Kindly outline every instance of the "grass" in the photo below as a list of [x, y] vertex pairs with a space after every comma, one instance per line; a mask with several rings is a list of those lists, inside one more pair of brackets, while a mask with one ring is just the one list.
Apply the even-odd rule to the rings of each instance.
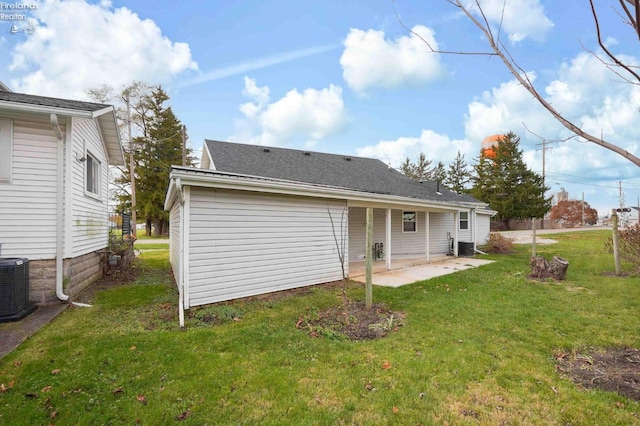
[[134, 249], [139, 250], [168, 250], [169, 248], [169, 243], [140, 243], [136, 241], [135, 243], [134, 241]]
[[[334, 287], [315, 287], [290, 297], [257, 298], [195, 310], [184, 331], [178, 330], [175, 309], [177, 294], [170, 281], [167, 250], [144, 252], [138, 263], [145, 270], [135, 284], [100, 292], [93, 308], [71, 308], [0, 362], [0, 383], [12, 388], [0, 393], [0, 424], [169, 424], [183, 420], [185, 424], [293, 424], [316, 425], [353, 424], [547, 424], [551, 425], [640, 424], [640, 404], [613, 393], [581, 389], [556, 371], [554, 354], [592, 347], [640, 347], [640, 277], [613, 277], [604, 273], [613, 271], [612, 257], [602, 249], [608, 232], [594, 231], [553, 235], [560, 243], [538, 247], [538, 255], [559, 255], [570, 261], [567, 280], [561, 283], [528, 281], [529, 246], [520, 246], [514, 255], [490, 256], [496, 263], [400, 288], [374, 288], [374, 300], [405, 313], [404, 326], [381, 340], [358, 342], [312, 337], [295, 327], [299, 314], [340, 304], [340, 291]], [[351, 282], [348, 296], [364, 300], [362, 286]]]

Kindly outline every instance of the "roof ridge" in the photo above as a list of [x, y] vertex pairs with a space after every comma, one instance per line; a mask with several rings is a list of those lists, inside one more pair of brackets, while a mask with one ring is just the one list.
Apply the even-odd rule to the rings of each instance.
[[312, 154], [316, 154], [339, 157], [348, 157], [352, 158], [378, 161], [387, 166], [382, 160], [370, 157], [364, 157], [355, 155], [347, 154], [339, 154], [316, 151], [306, 149], [302, 149], [290, 148], [268, 145], [261, 145], [238, 142], [223, 141], [208, 139], [205, 138], [205, 142], [221, 143], [226, 144], [239, 145], [259, 148], [264, 149], [264, 148], [282, 150], [286, 151], [299, 152], [303, 153], [308, 152]]

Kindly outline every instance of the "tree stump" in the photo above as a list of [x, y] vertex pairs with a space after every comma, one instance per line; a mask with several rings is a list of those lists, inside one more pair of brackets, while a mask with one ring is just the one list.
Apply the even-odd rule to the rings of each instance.
[[540, 256], [531, 257], [530, 264], [532, 269], [531, 272], [530, 277], [540, 279], [553, 278], [557, 280], [563, 280], [566, 276], [569, 264], [568, 260], [555, 256], [553, 257], [551, 262], [547, 261], [544, 257]]

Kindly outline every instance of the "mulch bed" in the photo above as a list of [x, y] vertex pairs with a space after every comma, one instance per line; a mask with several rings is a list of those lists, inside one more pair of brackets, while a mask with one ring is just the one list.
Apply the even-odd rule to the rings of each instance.
[[371, 309], [366, 309], [364, 302], [354, 302], [348, 304], [346, 312], [344, 306], [337, 306], [311, 314], [301, 315], [295, 326], [300, 329], [307, 330], [312, 337], [318, 337], [322, 335], [330, 337], [342, 336], [351, 340], [367, 340], [380, 338], [398, 329], [402, 324], [404, 317], [403, 312], [393, 312], [381, 304], [373, 304]]
[[568, 376], [576, 383], [588, 389], [597, 389], [614, 392], [633, 400], [640, 401], [640, 349], [630, 348], [611, 348], [604, 350], [593, 349], [585, 353], [561, 353], [556, 355], [558, 371]]

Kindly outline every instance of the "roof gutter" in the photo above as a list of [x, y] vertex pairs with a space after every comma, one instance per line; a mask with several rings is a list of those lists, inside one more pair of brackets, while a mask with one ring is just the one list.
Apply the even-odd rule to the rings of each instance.
[[63, 214], [64, 212], [64, 147], [64, 136], [59, 126], [57, 114], [52, 113], [50, 116], [50, 122], [57, 139], [57, 195], [56, 220], [56, 295], [60, 300], [65, 301], [69, 299], [68, 295], [64, 294], [63, 283], [63, 250], [64, 228]]
[[92, 112], [70, 109], [45, 106], [39, 105], [18, 103], [16, 102], [0, 101], [0, 108], [5, 108], [15, 110], [52, 114], [88, 118], [93, 118]]

